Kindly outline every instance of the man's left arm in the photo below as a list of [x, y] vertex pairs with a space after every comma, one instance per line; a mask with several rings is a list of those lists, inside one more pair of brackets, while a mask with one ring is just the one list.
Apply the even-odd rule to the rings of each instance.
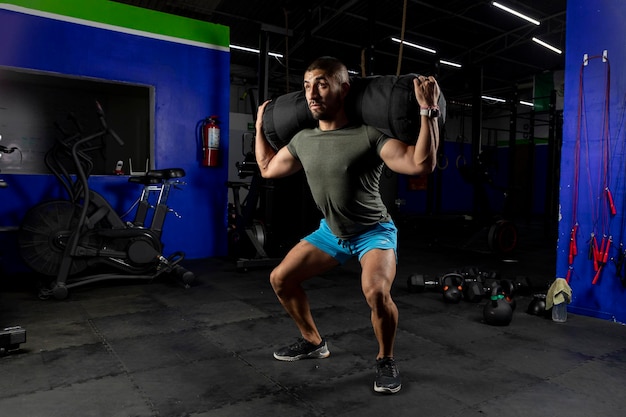
[[398, 173], [412, 175], [430, 174], [435, 169], [437, 160], [437, 152], [439, 144], [438, 108], [437, 104], [439, 99], [440, 89], [434, 77], [419, 76], [414, 79], [415, 95], [420, 108], [420, 128], [415, 145], [409, 145], [397, 139], [388, 141], [381, 150], [381, 158], [390, 169]]

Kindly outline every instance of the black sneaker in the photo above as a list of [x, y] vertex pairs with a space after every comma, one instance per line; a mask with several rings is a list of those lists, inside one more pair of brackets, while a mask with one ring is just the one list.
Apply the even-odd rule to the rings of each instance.
[[376, 370], [377, 372], [374, 384], [374, 391], [381, 393], [386, 393], [390, 394], [398, 392], [401, 388], [401, 376], [393, 358], [389, 357], [385, 357], [376, 360]]
[[294, 344], [282, 348], [274, 352], [274, 356], [277, 360], [286, 361], [294, 361], [302, 359], [316, 359], [327, 358], [330, 354], [325, 339], [323, 339], [319, 345], [315, 345], [300, 337]]

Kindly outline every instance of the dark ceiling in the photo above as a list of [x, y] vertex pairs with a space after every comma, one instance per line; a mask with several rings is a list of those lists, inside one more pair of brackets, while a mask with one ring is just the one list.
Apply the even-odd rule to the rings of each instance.
[[[532, 77], [545, 71], [560, 70], [564, 68], [564, 53], [559, 55], [533, 42], [531, 37], [536, 37], [562, 50], [565, 46], [566, 0], [499, 0], [505, 5], [526, 14], [541, 22], [538, 26], [496, 8], [491, 1], [449, 0], [406, 0], [406, 14], [403, 20], [405, 0], [310, 0], [114, 0], [122, 3], [224, 25], [230, 27], [231, 44], [259, 49], [262, 39], [268, 39], [269, 51], [284, 54], [283, 58], [270, 58], [268, 76], [270, 93], [278, 94], [299, 88], [303, 71], [312, 59], [321, 55], [333, 55], [344, 61], [348, 67], [361, 75], [398, 74], [398, 57], [402, 56], [399, 74], [414, 73], [436, 75], [448, 100], [469, 101], [476, 91], [500, 97], [509, 97], [516, 89], [522, 98], [531, 98]], [[231, 49], [231, 83], [258, 86], [259, 55]], [[392, 37], [401, 38], [404, 25], [404, 40], [437, 50], [436, 54], [418, 50], [392, 41]], [[439, 64], [439, 58], [463, 64], [461, 69]]]

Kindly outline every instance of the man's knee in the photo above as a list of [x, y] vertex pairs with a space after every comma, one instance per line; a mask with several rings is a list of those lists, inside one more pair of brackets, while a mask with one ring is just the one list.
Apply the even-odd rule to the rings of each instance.
[[277, 294], [283, 289], [284, 285], [284, 278], [280, 273], [280, 272], [275, 269], [270, 273], [269, 281], [273, 289]]
[[284, 295], [288, 295], [299, 285], [297, 280], [292, 274], [286, 273], [284, 269], [279, 266], [273, 270], [270, 274], [270, 283], [276, 295], [280, 297]]
[[393, 302], [391, 296], [390, 290], [385, 287], [387, 286], [377, 285], [371, 285], [364, 289], [364, 293], [366, 300], [368, 304], [372, 310], [380, 309], [384, 309], [388, 305]]

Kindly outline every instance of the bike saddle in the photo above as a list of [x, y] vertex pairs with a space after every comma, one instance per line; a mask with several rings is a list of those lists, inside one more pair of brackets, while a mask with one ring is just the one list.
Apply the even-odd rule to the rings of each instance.
[[156, 184], [160, 183], [163, 181], [175, 178], [183, 178], [186, 174], [183, 168], [170, 168], [169, 169], [151, 170], [142, 175], [138, 176], [133, 176], [129, 177], [129, 182], [136, 183], [145, 184], [143, 185]]
[[151, 170], [143, 175], [147, 176], [161, 179], [166, 180], [174, 178], [179, 178], [184, 177], [186, 173], [185, 173], [184, 169], [180, 168], [167, 168], [169, 169]]

